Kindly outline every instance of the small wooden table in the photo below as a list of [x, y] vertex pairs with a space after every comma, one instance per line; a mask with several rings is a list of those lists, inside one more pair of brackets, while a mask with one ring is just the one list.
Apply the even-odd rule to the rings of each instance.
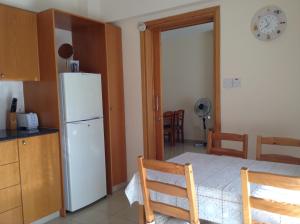
[[[196, 153], [185, 153], [168, 161], [184, 164], [188, 162], [192, 164], [195, 180], [198, 203], [199, 218], [216, 223], [231, 224], [242, 224], [242, 218], [241, 189], [240, 172], [241, 167], [246, 167], [254, 171], [259, 171], [294, 176], [300, 176], [300, 166], [287, 164], [250, 160], [232, 157], [211, 155]], [[273, 223], [300, 223], [300, 219], [297, 220], [275, 214], [268, 213], [261, 211], [256, 211], [252, 214], [255, 220]], [[142, 205], [143, 201], [140, 189], [139, 177], [136, 173], [126, 188], [126, 194], [130, 203], [138, 202]], [[188, 209], [188, 204], [186, 200], [182, 198], [172, 197], [155, 192], [151, 192], [151, 198], [156, 201], [159, 201], [178, 206]], [[149, 171], [148, 175], [151, 179], [162, 180], [165, 182], [179, 185], [185, 187], [184, 179], [178, 176], [169, 175], [153, 171]], [[264, 195], [265, 191], [262, 186], [254, 185], [250, 187], [252, 194]], [[300, 202], [300, 193], [295, 191], [295, 196], [291, 199]], [[282, 191], [283, 199], [285, 199], [285, 192]], [[278, 196], [278, 191], [274, 191], [274, 195]], [[143, 223], [143, 217], [141, 214], [140, 219]], [[144, 210], [140, 208], [141, 213]]]

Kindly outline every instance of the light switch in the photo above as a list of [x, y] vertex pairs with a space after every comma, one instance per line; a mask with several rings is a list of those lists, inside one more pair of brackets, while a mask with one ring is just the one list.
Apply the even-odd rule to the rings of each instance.
[[233, 87], [236, 88], [241, 87], [241, 79], [239, 78], [233, 78]]
[[233, 79], [231, 78], [224, 78], [223, 81], [223, 88], [233, 88]]

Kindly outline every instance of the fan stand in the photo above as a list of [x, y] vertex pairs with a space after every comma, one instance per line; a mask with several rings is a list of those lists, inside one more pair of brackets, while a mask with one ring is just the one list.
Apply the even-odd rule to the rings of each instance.
[[206, 147], [207, 145], [207, 133], [206, 118], [204, 117], [202, 117], [203, 127], [203, 140], [198, 143], [197, 143], [193, 146], [198, 147]]

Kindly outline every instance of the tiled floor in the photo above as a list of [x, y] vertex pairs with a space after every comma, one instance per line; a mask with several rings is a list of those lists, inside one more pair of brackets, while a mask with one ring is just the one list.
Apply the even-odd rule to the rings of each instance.
[[[48, 224], [138, 224], [138, 208], [137, 203], [130, 207], [123, 190], [113, 194], [113, 195], [101, 200], [100, 201], [77, 212], [73, 213], [68, 213], [67, 218], [58, 218], [47, 223]], [[214, 224], [206, 221], [201, 221], [201, 224]]]
[[173, 146], [171, 146], [167, 143], [166, 142], [164, 150], [165, 156], [165, 160], [169, 159], [184, 153], [187, 152], [204, 153], [206, 153], [206, 148], [204, 147], [195, 147], [194, 143], [177, 143]]
[[49, 222], [46, 224], [138, 224], [138, 209], [137, 204], [130, 208], [128, 201], [125, 196], [124, 191], [120, 191], [115, 193], [111, 196], [109, 196], [92, 205], [77, 212], [73, 213], [68, 213], [67, 218], [59, 218]]
[[[105, 198], [94, 204], [74, 213], [68, 213], [67, 218], [58, 218], [47, 223], [48, 224], [138, 224], [138, 208], [137, 204], [130, 207], [123, 190], [117, 192], [112, 195]], [[165, 147], [165, 158], [168, 159], [174, 157], [183, 153], [188, 152], [206, 153], [206, 149], [202, 147], [196, 147], [191, 143], [177, 143], [175, 146], [171, 147], [167, 145]], [[208, 222], [200, 222], [206, 224]]]

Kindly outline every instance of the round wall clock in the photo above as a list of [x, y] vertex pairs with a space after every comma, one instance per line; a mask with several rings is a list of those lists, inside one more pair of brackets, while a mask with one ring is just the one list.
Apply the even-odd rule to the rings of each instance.
[[263, 8], [256, 13], [252, 20], [251, 27], [251, 29], [256, 38], [260, 40], [267, 41], [273, 40], [277, 38], [285, 31], [287, 24], [287, 18], [284, 12], [279, 7], [275, 6], [269, 6], [264, 8]]

